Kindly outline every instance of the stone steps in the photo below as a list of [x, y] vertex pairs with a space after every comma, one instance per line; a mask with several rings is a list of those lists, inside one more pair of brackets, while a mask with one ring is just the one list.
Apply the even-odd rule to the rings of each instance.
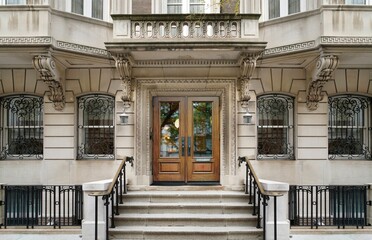
[[124, 196], [123, 203], [119, 207], [120, 215], [115, 216], [115, 223], [116, 227], [110, 229], [110, 239], [194, 239], [200, 240], [209, 239], [218, 240], [237, 239], [262, 239], [262, 229], [256, 229], [256, 217], [251, 215], [252, 207], [248, 203], [250, 198], [242, 192], [234, 191], [211, 190], [213, 191], [131, 191]]

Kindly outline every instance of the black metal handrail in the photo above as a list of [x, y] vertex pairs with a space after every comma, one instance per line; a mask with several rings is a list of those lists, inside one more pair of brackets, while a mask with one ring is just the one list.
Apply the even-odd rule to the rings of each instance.
[[81, 222], [83, 217], [83, 193], [81, 185], [4, 185], [1, 190], [4, 191], [4, 199], [0, 201], [0, 205], [2, 205], [4, 210], [4, 216], [3, 223], [0, 223], [0, 229], [3, 225], [5, 229], [8, 226], [26, 226], [26, 228], [33, 228], [36, 226], [49, 226], [55, 228], [60, 228], [63, 226], [81, 226]]
[[253, 204], [253, 215], [257, 215], [257, 228], [261, 228], [261, 203], [263, 208], [262, 210], [263, 234], [263, 240], [265, 240], [266, 236], [266, 214], [267, 200], [268, 202], [272, 196], [274, 203], [274, 240], [277, 240], [277, 197], [283, 196], [283, 193], [279, 192], [273, 192], [265, 191], [250, 162], [246, 157], [238, 157], [239, 167], [244, 163], [246, 164], [245, 189], [245, 193], [249, 195], [249, 204]]
[[362, 185], [346, 186], [333, 185], [329, 186], [319, 185], [304, 185], [302, 186], [290, 186], [289, 195], [289, 215], [291, 226], [309, 226], [312, 228], [317, 228], [323, 226], [336, 226], [339, 228], [344, 228], [347, 226], [355, 226], [356, 228], [363, 227], [368, 225], [367, 218], [367, 205], [371, 203], [367, 199], [367, 186]]
[[119, 215], [119, 204], [123, 204], [123, 194], [127, 194], [126, 177], [126, 162], [130, 163], [133, 168], [134, 157], [124, 157], [108, 189], [104, 191], [98, 191], [90, 193], [89, 196], [95, 196], [95, 240], [98, 240], [98, 198], [101, 197], [105, 201], [104, 205], [106, 208], [106, 221], [105, 219], [106, 227], [106, 231], [105, 235], [107, 240], [109, 239], [109, 206], [111, 203], [111, 228], [115, 228], [115, 215]]

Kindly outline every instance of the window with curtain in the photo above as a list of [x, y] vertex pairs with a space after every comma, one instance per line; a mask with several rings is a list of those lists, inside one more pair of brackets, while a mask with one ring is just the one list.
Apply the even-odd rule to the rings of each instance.
[[24, 5], [26, 4], [26, 0], [6, 0], [5, 3], [7, 5]]
[[264, 95], [257, 98], [257, 117], [258, 123], [257, 127], [258, 143], [257, 152], [258, 150], [258, 159], [266, 158], [277, 159], [294, 159], [293, 146], [293, 98], [287, 96], [274, 94], [275, 95]]
[[178, 13], [182, 13], [182, 0], [167, 0], [167, 13], [173, 14]]
[[71, 10], [74, 14], [75, 13], [83, 15], [84, 13], [84, 5], [83, 0], [72, 0], [71, 5]]
[[288, 0], [288, 14], [292, 14], [300, 12], [300, 0]]
[[268, 5], [269, 3], [269, 19], [280, 17], [280, 1], [278, 0], [269, 0]]
[[366, 97], [353, 95], [343, 95], [339, 96], [330, 97], [328, 103], [328, 114], [329, 119], [328, 128], [328, 143], [329, 159], [371, 159], [371, 156], [369, 148], [370, 134], [370, 99]]
[[352, 4], [360, 5], [364, 5], [366, 4], [366, 0], [345, 0], [345, 4], [347, 4], [354, 5]]
[[190, 0], [190, 13], [204, 13], [205, 11], [205, 1], [203, 0]]
[[2, 115], [2, 146], [1, 159], [24, 159], [28, 158], [33, 159], [43, 159], [43, 98], [34, 96], [24, 95], [18, 95], [16, 96], [5, 97], [1, 99]]
[[111, 96], [95, 94], [96, 95], [89, 95], [81, 97], [78, 100], [79, 113], [78, 118], [78, 140], [79, 142], [78, 159], [82, 159], [91, 158], [95, 159], [100, 158], [108, 158], [113, 159], [114, 157], [114, 97]]
[[92, 17], [95, 18], [99, 19], [103, 19], [103, 0], [92, 0]]

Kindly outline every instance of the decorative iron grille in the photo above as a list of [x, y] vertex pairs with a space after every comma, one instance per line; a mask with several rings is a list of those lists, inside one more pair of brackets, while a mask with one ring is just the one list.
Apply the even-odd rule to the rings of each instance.
[[275, 159], [279, 158], [294, 159], [293, 148], [293, 100], [291, 97], [280, 95], [267, 95], [259, 97], [257, 101], [258, 119], [258, 154], [257, 158], [261, 159], [264, 158], [271, 158]]
[[103, 95], [90, 95], [79, 98], [78, 105], [79, 103], [79, 123], [78, 127], [79, 131], [79, 144], [78, 159], [88, 158], [92, 158], [96, 159], [100, 157], [105, 158], [114, 158], [114, 97]]
[[2, 121], [3, 126], [2, 130], [2, 146], [1, 159], [12, 158], [22, 159], [27, 158], [43, 159], [43, 98], [33, 96], [21, 95], [19, 96], [14, 96], [3, 98], [1, 102], [3, 116]]
[[363, 158], [367, 159], [371, 159], [371, 154], [369, 148], [370, 131], [369, 130], [369, 112], [370, 100], [366, 97], [347, 95], [341, 95], [343, 96], [330, 97], [328, 102], [329, 110], [328, 144], [329, 156], [330, 159], [359, 159]]

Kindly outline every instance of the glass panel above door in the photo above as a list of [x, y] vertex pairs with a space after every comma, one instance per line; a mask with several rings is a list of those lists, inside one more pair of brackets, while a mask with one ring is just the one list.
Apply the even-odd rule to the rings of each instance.
[[212, 157], [212, 102], [193, 102], [192, 106], [193, 108], [193, 157], [198, 161], [210, 161]]
[[180, 125], [179, 120], [179, 102], [162, 102], [160, 105], [160, 157], [179, 157], [179, 137], [180, 133], [179, 128]]

